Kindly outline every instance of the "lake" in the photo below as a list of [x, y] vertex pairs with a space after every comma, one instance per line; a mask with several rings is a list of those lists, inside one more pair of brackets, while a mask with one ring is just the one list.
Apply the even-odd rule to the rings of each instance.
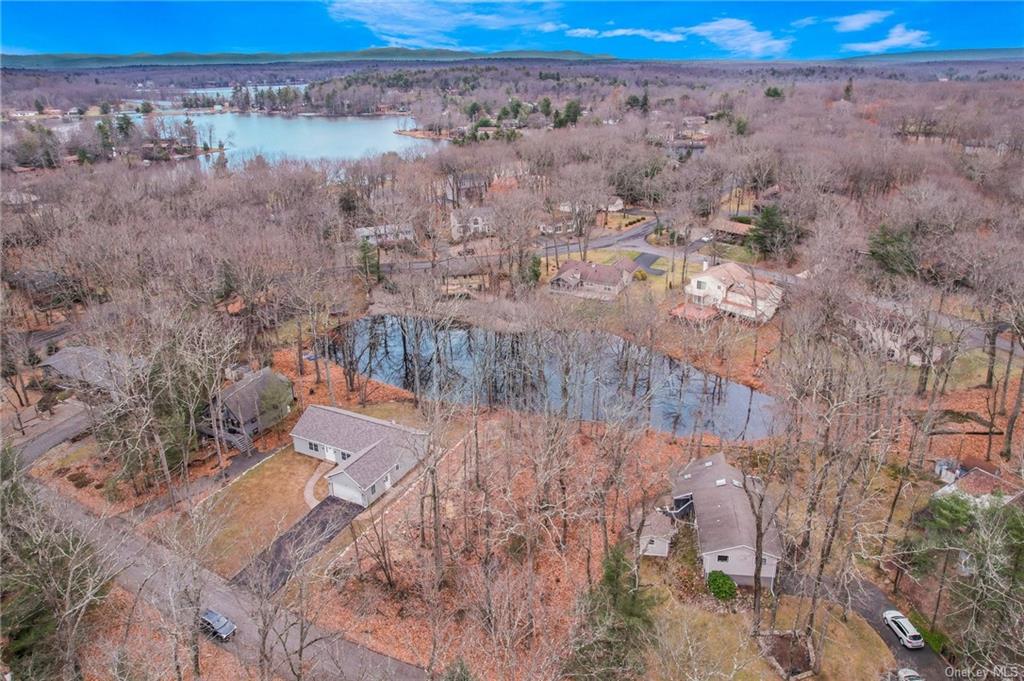
[[339, 328], [329, 353], [343, 366], [380, 381], [429, 396], [465, 404], [508, 407], [533, 412], [559, 412], [568, 417], [589, 420], [629, 420], [683, 436], [700, 430], [732, 440], [756, 439], [769, 435], [776, 420], [774, 397], [729, 381], [607, 333], [592, 331], [540, 331], [504, 333], [462, 325], [442, 324], [423, 318], [372, 316]]
[[[200, 140], [223, 141], [227, 147], [227, 158], [230, 165], [237, 167], [258, 154], [270, 161], [289, 159], [314, 161], [324, 159], [331, 161], [356, 159], [388, 152], [403, 154], [424, 154], [436, 149], [445, 142], [418, 139], [395, 134], [394, 130], [415, 128], [414, 119], [404, 116], [367, 116], [351, 117], [283, 116], [258, 114], [224, 113], [220, 114], [196, 114], [191, 116], [199, 132]], [[184, 114], [159, 117], [169, 126], [185, 121]]]

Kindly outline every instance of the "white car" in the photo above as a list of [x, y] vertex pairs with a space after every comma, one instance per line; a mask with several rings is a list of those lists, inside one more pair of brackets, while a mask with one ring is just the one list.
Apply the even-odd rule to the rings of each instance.
[[925, 681], [923, 677], [918, 674], [914, 669], [904, 668], [897, 671], [897, 681]]
[[901, 613], [895, 610], [884, 611], [882, 616], [884, 621], [896, 634], [903, 646], [909, 649], [918, 649], [923, 648], [925, 644], [923, 638], [910, 621]]
[[709, 242], [713, 239], [713, 235], [711, 234], [706, 234], [701, 237], [700, 238], [699, 240], [703, 242]]

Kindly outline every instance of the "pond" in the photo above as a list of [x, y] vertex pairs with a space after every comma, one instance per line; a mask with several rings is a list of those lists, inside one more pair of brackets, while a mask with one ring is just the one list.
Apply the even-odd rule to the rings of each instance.
[[[403, 116], [364, 116], [352, 117], [284, 116], [259, 114], [222, 113], [218, 114], [196, 114], [191, 116], [201, 142], [209, 142], [213, 147], [223, 141], [227, 148], [227, 161], [236, 168], [258, 154], [270, 161], [289, 159], [312, 161], [323, 160], [335, 161], [357, 159], [388, 152], [419, 154], [430, 152], [445, 143], [395, 134], [395, 130], [412, 128], [416, 126], [412, 118]], [[169, 115], [157, 117], [164, 126], [174, 126], [184, 122], [185, 115]]]
[[557, 412], [568, 417], [589, 420], [632, 420], [662, 431], [685, 435], [700, 430], [732, 440], [756, 439], [769, 435], [775, 422], [774, 397], [729, 381], [607, 333], [592, 331], [538, 331], [507, 333], [413, 317], [372, 316], [339, 328], [329, 351], [343, 368], [433, 398], [494, 408], [498, 406], [536, 412]]

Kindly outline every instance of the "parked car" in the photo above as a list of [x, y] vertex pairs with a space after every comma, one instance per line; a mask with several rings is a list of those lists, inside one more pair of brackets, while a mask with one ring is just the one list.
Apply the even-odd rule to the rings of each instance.
[[211, 609], [207, 609], [200, 615], [199, 620], [200, 628], [214, 638], [222, 642], [229, 642], [235, 633], [237, 628], [233, 622], [223, 615]]
[[705, 242], [705, 243], [709, 242], [713, 239], [713, 235], [711, 234], [706, 234], [699, 238], [700, 242]]
[[884, 621], [896, 634], [902, 644], [909, 649], [916, 649], [923, 648], [925, 644], [923, 638], [910, 621], [901, 613], [895, 610], [884, 611], [882, 616]]
[[925, 681], [923, 677], [918, 674], [914, 669], [904, 668], [897, 671], [897, 677], [898, 681]]

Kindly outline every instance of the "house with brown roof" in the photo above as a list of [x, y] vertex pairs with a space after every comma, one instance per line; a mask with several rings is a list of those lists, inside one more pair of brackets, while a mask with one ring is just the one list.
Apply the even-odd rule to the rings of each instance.
[[337, 465], [326, 474], [330, 495], [367, 507], [399, 481], [426, 456], [428, 434], [423, 431], [329, 406], [313, 405], [306, 409], [290, 433], [295, 451]]
[[722, 312], [758, 323], [766, 322], [774, 316], [782, 300], [783, 290], [778, 286], [765, 280], [755, 278], [752, 273], [739, 264], [728, 262], [709, 268], [705, 265], [705, 270], [691, 279], [684, 288], [688, 303], [695, 305], [714, 308]]
[[[724, 453], [720, 452], [711, 456], [689, 462], [675, 477], [673, 484], [673, 505], [670, 513], [677, 519], [691, 519], [696, 529], [698, 548], [705, 575], [717, 570], [729, 575], [737, 584], [748, 586], [753, 584], [756, 555], [757, 521], [744, 488], [745, 476], [748, 488], [758, 495], [765, 494], [761, 480], [746, 474], [728, 463]], [[762, 532], [762, 562], [760, 578], [763, 586], [772, 588], [783, 553], [781, 536], [775, 523], [771, 522]]]
[[729, 219], [721, 216], [716, 216], [709, 225], [709, 228], [712, 232], [716, 240], [731, 243], [736, 243], [741, 244], [745, 240], [753, 225]]
[[580, 297], [607, 300], [614, 299], [632, 281], [634, 274], [639, 267], [635, 262], [625, 257], [610, 265], [572, 260], [565, 261], [548, 285], [553, 292], [570, 294]]
[[980, 508], [986, 508], [994, 504], [1000, 505], [1012, 502], [1024, 497], [1024, 482], [1011, 475], [1003, 475], [997, 468], [995, 473], [980, 467], [973, 467], [965, 473], [935, 492], [933, 496], [939, 498], [953, 494], [958, 494], [969, 500], [973, 506]]

